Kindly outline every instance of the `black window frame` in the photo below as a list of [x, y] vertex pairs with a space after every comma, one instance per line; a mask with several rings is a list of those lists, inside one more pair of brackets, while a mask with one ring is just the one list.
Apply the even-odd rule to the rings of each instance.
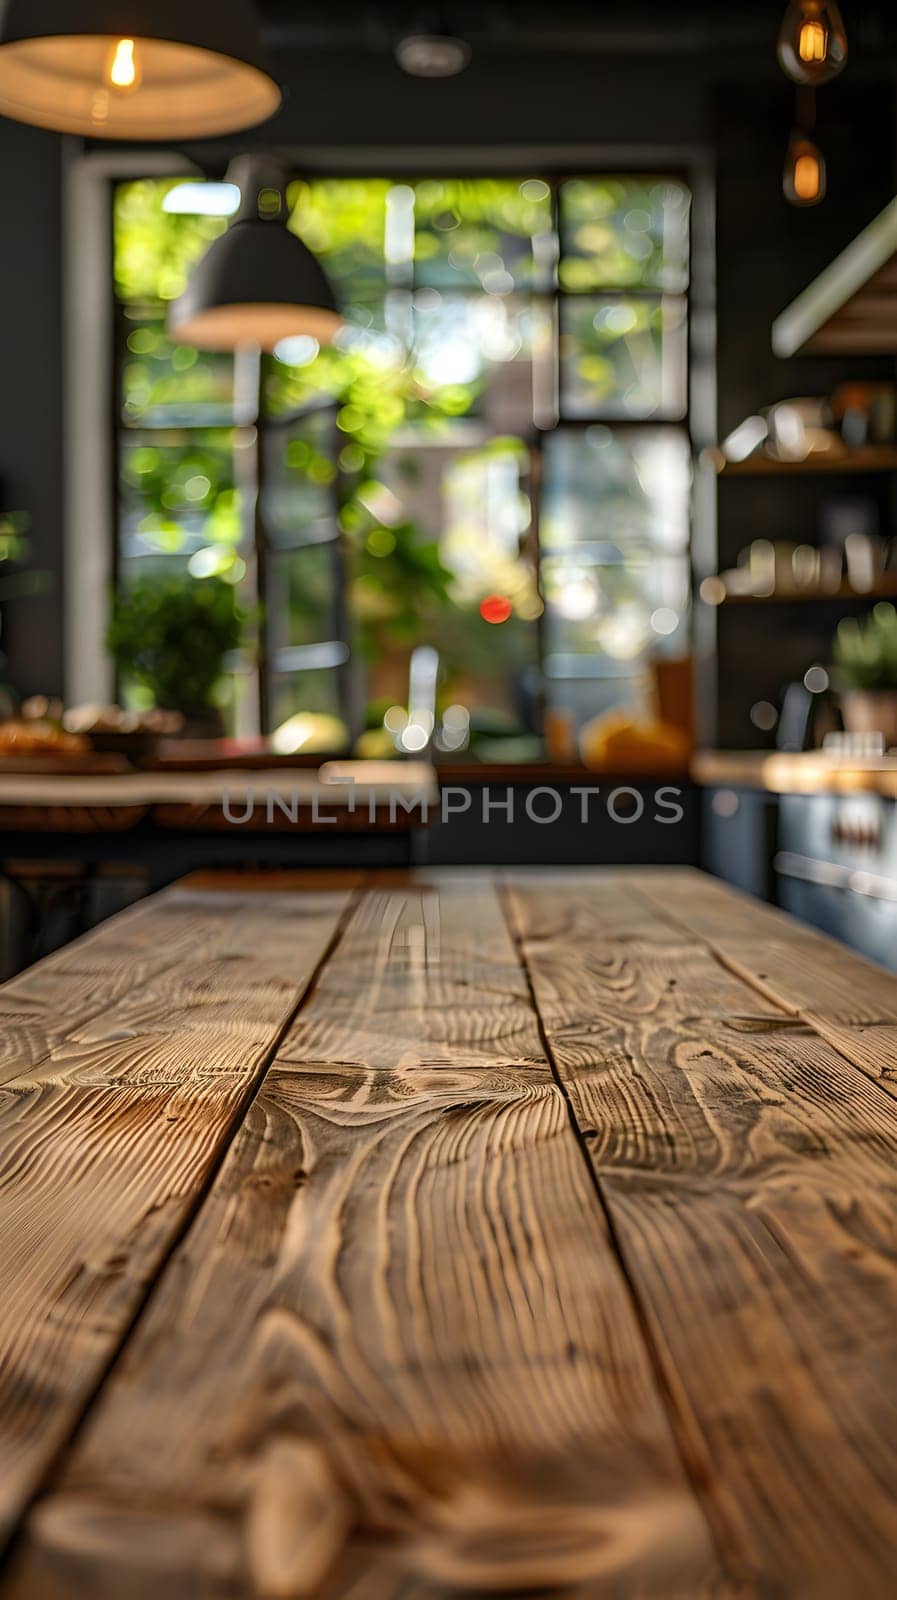
[[[669, 431], [686, 438], [693, 463], [704, 440], [696, 440], [693, 420], [695, 365], [692, 316], [695, 299], [695, 207], [698, 182], [687, 164], [655, 159], [613, 161], [609, 150], [581, 165], [546, 166], [538, 162], [510, 166], [488, 162], [466, 170], [460, 160], [433, 170], [404, 169], [393, 163], [327, 166], [295, 162], [294, 174], [307, 181], [385, 179], [394, 184], [416, 184], [436, 178], [481, 180], [493, 177], [541, 180], [550, 188], [552, 227], [561, 253], [560, 193], [564, 184], [576, 179], [652, 178], [681, 184], [689, 196], [687, 276], [682, 290], [635, 286], [574, 290], [563, 286], [559, 273], [553, 287], [526, 286], [516, 292], [530, 303], [548, 306], [554, 319], [553, 374], [558, 416], [549, 424], [534, 419], [529, 435], [519, 434], [529, 452], [533, 521], [520, 550], [533, 561], [543, 604], [542, 561], [558, 553], [542, 546], [540, 527], [541, 487], [544, 481], [544, 441], [561, 430], [581, 433], [598, 424], [617, 434]], [[585, 299], [662, 301], [666, 297], [685, 303], [684, 347], [686, 366], [682, 415], [617, 416], [601, 411], [587, 417], [564, 414], [560, 342], [563, 305]], [[346, 542], [338, 524], [345, 484], [337, 466], [333, 494], [335, 531], [332, 540], [334, 562], [333, 637], [317, 646], [270, 649], [268, 618], [273, 600], [269, 572], [272, 554], [280, 549], [269, 528], [258, 469], [244, 536], [261, 608], [256, 658], [259, 732], [270, 733], [275, 676], [319, 668], [310, 652], [307, 666], [296, 664], [303, 649], [333, 651], [325, 669], [338, 672], [340, 710], [353, 738], [362, 729], [363, 713], [349, 600], [350, 563]], [[121, 397], [124, 316], [113, 282], [114, 324], [112, 379], [114, 548], [111, 573], [117, 590], [120, 580], [122, 444], [144, 433], [157, 440], [165, 430], [142, 424], [130, 425], [123, 419]], [[303, 418], [303, 409], [270, 417], [264, 404], [264, 363], [272, 358], [262, 356], [258, 379], [259, 404], [253, 416], [246, 409], [232, 422], [197, 422], [196, 430], [242, 432], [258, 463], [267, 444]], [[110, 181], [110, 230], [114, 231], [114, 194], [119, 184], [140, 181], [139, 169]], [[536, 626], [539, 664], [544, 688], [545, 610]], [[689, 542], [683, 558], [691, 565], [694, 554], [694, 504], [688, 504]], [[484, 290], [472, 285], [457, 285], [451, 293], [476, 299]], [[229, 665], [247, 668], [247, 653]], [[184, 176], [173, 157], [171, 177]], [[327, 404], [309, 409], [332, 411], [335, 420], [336, 406]], [[189, 425], [175, 431], [190, 433]]]

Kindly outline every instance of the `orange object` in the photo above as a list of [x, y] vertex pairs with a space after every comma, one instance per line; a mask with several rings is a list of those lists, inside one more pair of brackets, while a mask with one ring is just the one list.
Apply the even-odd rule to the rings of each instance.
[[576, 738], [575, 721], [572, 712], [554, 709], [546, 710], [544, 721], [544, 733], [549, 761], [556, 765], [576, 765], [578, 755]]
[[90, 743], [86, 738], [78, 734], [64, 732], [56, 726], [47, 722], [12, 719], [0, 725], [0, 756], [13, 756], [39, 754], [80, 754], [90, 750]]
[[480, 614], [484, 621], [497, 626], [507, 621], [512, 614], [513, 608], [511, 602], [507, 597], [499, 595], [492, 595], [483, 600], [480, 606]]
[[688, 741], [679, 729], [664, 723], [642, 719], [618, 709], [594, 719], [580, 731], [580, 750], [583, 763], [592, 770], [639, 773], [682, 771], [687, 767], [689, 756]]
[[658, 720], [662, 723], [680, 731], [684, 737], [690, 750], [696, 746], [696, 735], [694, 668], [693, 658], [689, 655], [677, 658], [662, 658], [654, 660], [651, 666]]

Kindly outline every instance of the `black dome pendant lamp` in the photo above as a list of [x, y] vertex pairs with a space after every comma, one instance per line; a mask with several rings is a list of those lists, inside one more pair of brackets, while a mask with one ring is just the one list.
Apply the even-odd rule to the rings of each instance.
[[283, 94], [264, 58], [252, 0], [8, 0], [0, 22], [0, 115], [72, 135], [137, 141], [210, 137], [244, 130], [266, 121], [280, 106]]
[[168, 325], [170, 339], [199, 349], [229, 351], [252, 345], [270, 353], [286, 339], [310, 334], [321, 344], [330, 343], [343, 324], [334, 292], [321, 266], [302, 241], [287, 229], [288, 209], [283, 171], [268, 158], [246, 157], [234, 164], [228, 177], [241, 188], [242, 203], [228, 231], [216, 240], [197, 266], [183, 295], [170, 306]]

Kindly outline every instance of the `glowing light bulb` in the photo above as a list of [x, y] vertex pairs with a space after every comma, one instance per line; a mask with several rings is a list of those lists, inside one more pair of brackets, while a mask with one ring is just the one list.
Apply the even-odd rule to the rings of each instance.
[[121, 91], [130, 91], [137, 87], [139, 80], [139, 72], [135, 41], [129, 38], [125, 38], [118, 41], [112, 53], [108, 71], [108, 79], [111, 86]]
[[790, 0], [781, 28], [778, 44], [778, 57], [783, 70], [793, 81], [804, 85], [819, 86], [833, 79], [845, 66], [848, 56], [847, 37], [837, 0]]
[[816, 145], [802, 133], [796, 131], [790, 140], [783, 178], [783, 188], [786, 199], [793, 205], [801, 207], [815, 206], [824, 199], [826, 192], [826, 166], [824, 157]]
[[798, 44], [798, 53], [802, 62], [807, 63], [821, 63], [825, 61], [827, 50], [827, 32], [823, 24], [817, 21], [806, 21], [801, 25]]
[[794, 185], [797, 197], [808, 203], [821, 199], [821, 176], [819, 163], [813, 155], [805, 154], [798, 157], [794, 170]]

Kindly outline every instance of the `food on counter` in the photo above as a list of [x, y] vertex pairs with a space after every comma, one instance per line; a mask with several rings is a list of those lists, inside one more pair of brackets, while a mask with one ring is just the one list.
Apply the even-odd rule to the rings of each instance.
[[355, 742], [354, 753], [357, 758], [364, 760], [386, 760], [396, 757], [395, 739], [385, 727], [365, 730]]
[[78, 734], [64, 731], [56, 724], [32, 718], [12, 718], [0, 725], [0, 758], [8, 756], [72, 754], [81, 754], [90, 750], [89, 740]]
[[349, 745], [349, 734], [345, 723], [336, 715], [308, 712], [299, 712], [286, 721], [273, 733], [271, 740], [272, 749], [278, 755], [342, 753]]
[[638, 717], [618, 709], [601, 715], [585, 725], [580, 732], [580, 751], [583, 762], [589, 769], [633, 772], [680, 771], [687, 767], [689, 758], [688, 740], [683, 732], [670, 724]]
[[144, 711], [130, 711], [116, 705], [87, 704], [67, 710], [63, 716], [63, 725], [69, 733], [92, 735], [125, 734], [152, 734], [160, 736], [174, 736], [183, 729], [184, 719], [182, 713], [155, 708]]
[[20, 717], [26, 721], [62, 725], [63, 703], [60, 699], [51, 699], [43, 695], [35, 695], [25, 700], [20, 707]]

